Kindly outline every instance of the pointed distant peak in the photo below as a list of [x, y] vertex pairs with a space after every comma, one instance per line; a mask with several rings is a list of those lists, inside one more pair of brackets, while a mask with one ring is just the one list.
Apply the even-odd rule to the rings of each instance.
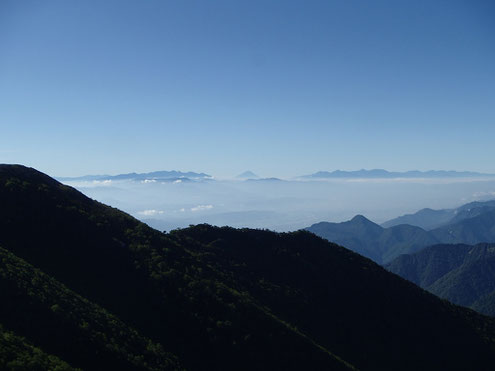
[[359, 214], [355, 216], [351, 219], [351, 222], [358, 223], [356, 222], [363, 223], [374, 223], [362, 215], [360, 214]]
[[259, 177], [259, 176], [251, 171], [248, 170], [238, 175], [237, 178], [250, 179], [260, 178]]

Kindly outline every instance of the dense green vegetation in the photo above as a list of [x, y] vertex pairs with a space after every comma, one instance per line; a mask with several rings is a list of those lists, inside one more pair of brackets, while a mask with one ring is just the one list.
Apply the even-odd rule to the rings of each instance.
[[[151, 370], [178, 369], [179, 365], [175, 357], [167, 353], [158, 345], [139, 335], [135, 330], [131, 329], [120, 320], [103, 309], [76, 294], [55, 280], [6, 250], [0, 247], [0, 301], [4, 303], [0, 309], [0, 316], [11, 328], [43, 345], [45, 349], [57, 354], [63, 355], [64, 359], [79, 367], [90, 368], [96, 363], [102, 368], [118, 367], [119, 370]], [[19, 308], [29, 308], [29, 311], [20, 311]]]
[[[441, 300], [410, 283], [388, 272], [370, 260], [304, 231], [282, 234], [259, 230], [224, 228], [200, 225], [164, 234], [150, 228], [118, 210], [102, 205], [34, 170], [19, 166], [0, 166], [0, 243], [3, 247], [0, 282], [11, 305], [0, 311], [0, 322], [35, 345], [77, 367], [89, 369], [155, 368], [162, 366], [195, 370], [307, 369], [416, 370], [490, 370], [495, 360], [495, 324], [492, 319]], [[84, 365], [79, 353], [91, 355]], [[31, 326], [24, 326], [22, 318], [30, 318]], [[63, 349], [64, 342], [71, 344], [71, 349]]]
[[68, 364], [57, 357], [46, 353], [40, 349], [27, 342], [25, 338], [15, 335], [13, 332], [5, 330], [0, 324], [0, 369], [5, 370], [42, 370], [65, 371], [76, 370]]
[[470, 307], [485, 314], [495, 316], [495, 244], [480, 244], [475, 246], [460, 244], [455, 245], [437, 245], [429, 247], [415, 254], [401, 256], [385, 266], [389, 270], [417, 284], [438, 296], [457, 304]]

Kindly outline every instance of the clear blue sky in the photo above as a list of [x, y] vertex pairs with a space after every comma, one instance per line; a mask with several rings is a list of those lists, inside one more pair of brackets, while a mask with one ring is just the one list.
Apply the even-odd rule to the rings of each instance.
[[495, 173], [495, 1], [406, 1], [396, 0], [286, 1], [187, 0], [45, 1], [4, 0], [0, 2], [0, 162], [22, 163], [57, 176], [175, 169], [207, 172], [216, 175], [234, 175], [248, 169], [266, 176], [302, 175], [319, 170], [375, 168], [394, 170], [427, 169], [471, 170]]

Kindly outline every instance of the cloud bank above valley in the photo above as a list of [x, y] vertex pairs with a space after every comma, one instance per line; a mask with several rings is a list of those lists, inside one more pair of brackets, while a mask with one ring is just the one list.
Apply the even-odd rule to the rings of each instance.
[[406, 213], [411, 213], [426, 207], [436, 209], [456, 207], [467, 202], [495, 198], [495, 177], [481, 176], [472, 177], [406, 178], [345, 178], [311, 179], [303, 178], [282, 180], [274, 178], [262, 178], [251, 180], [202, 178], [194, 180], [186, 178], [169, 180], [149, 179], [128, 179], [70, 180], [63, 183], [73, 186], [92, 198], [123, 210], [161, 231], [185, 227], [191, 224], [207, 223], [215, 225], [228, 225], [236, 227], [266, 228], [279, 231], [298, 230], [320, 221], [341, 222], [359, 214], [379, 223]]

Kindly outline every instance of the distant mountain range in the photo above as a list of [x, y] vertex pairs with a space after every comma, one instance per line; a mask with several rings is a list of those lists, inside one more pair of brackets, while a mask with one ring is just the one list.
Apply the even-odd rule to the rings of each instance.
[[386, 228], [402, 224], [407, 224], [417, 226], [427, 230], [429, 230], [457, 222], [477, 216], [489, 211], [495, 210], [495, 200], [483, 202], [472, 202], [453, 209], [448, 209], [434, 210], [427, 208], [421, 210], [413, 214], [407, 214], [380, 224], [382, 227]]
[[487, 174], [475, 172], [464, 171], [460, 172], [456, 171], [432, 170], [428, 171], [416, 171], [396, 172], [392, 172], [382, 169], [375, 169], [369, 170], [361, 169], [363, 170], [349, 171], [336, 170], [331, 172], [325, 171], [320, 171], [313, 174], [302, 176], [302, 178], [324, 179], [331, 178], [445, 178], [468, 177], [493, 176], [495, 177], [495, 174]]
[[453, 303], [469, 307], [481, 313], [495, 316], [495, 244], [480, 244], [473, 246], [462, 244], [455, 245], [437, 245], [428, 247], [412, 255], [401, 255], [385, 266], [388, 270], [401, 276], [442, 298], [449, 300]]
[[191, 180], [199, 179], [203, 180], [212, 178], [210, 175], [203, 173], [173, 171], [154, 171], [156, 172], [142, 173], [131, 173], [115, 175], [88, 175], [77, 177], [57, 177], [56, 179], [60, 181], [93, 181], [116, 180], [142, 180], [140, 181], [148, 180], [165, 181], [185, 179], [193, 179]]
[[[495, 242], [495, 201], [468, 203], [452, 211], [434, 211], [429, 209], [418, 212], [414, 220], [417, 224], [425, 226], [439, 226], [428, 231], [418, 226], [407, 224], [396, 224], [392, 221], [385, 223], [392, 226], [385, 228], [374, 223], [362, 216], [356, 216], [350, 221], [339, 223], [320, 222], [305, 229], [330, 241], [337, 243], [374, 260], [381, 264], [389, 262], [400, 255], [414, 253], [427, 246], [442, 243], [458, 243], [475, 244], [485, 242]], [[412, 216], [404, 216], [402, 220], [410, 220]], [[432, 215], [440, 215], [436, 221]]]
[[[262, 230], [223, 228], [201, 225], [163, 234], [120, 211], [97, 202], [35, 170], [21, 166], [0, 165], [0, 369], [175, 370], [440, 370], [491, 370], [495, 361], [495, 320], [442, 300], [384, 269], [370, 260], [307, 232], [277, 233]], [[370, 234], [381, 231], [359, 216], [354, 223]]]

